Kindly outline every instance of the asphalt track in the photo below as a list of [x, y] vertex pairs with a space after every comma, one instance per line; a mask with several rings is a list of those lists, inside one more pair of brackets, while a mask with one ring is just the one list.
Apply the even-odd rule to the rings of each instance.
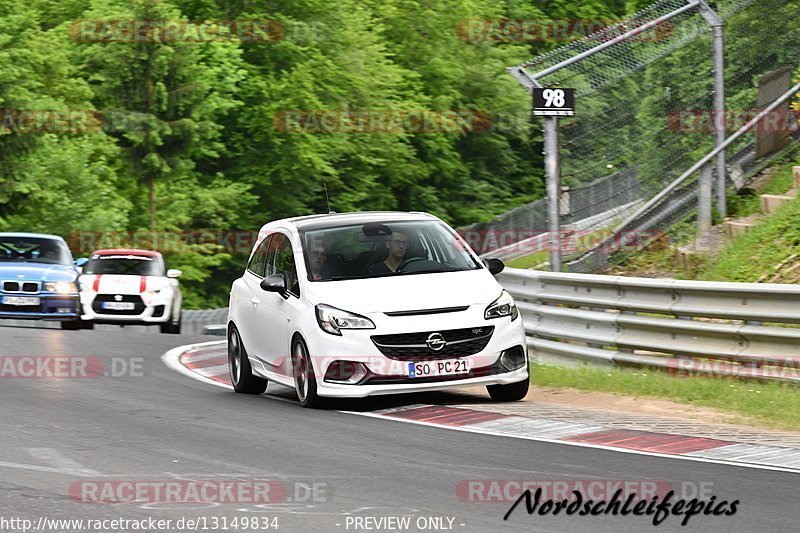
[[[22, 517], [37, 525], [40, 519], [199, 519], [247, 517], [277, 518], [278, 531], [389, 531], [371, 519], [356, 529], [356, 518], [411, 517], [409, 531], [589, 531], [593, 532], [686, 531], [795, 531], [800, 520], [800, 507], [795, 502], [798, 474], [696, 462], [447, 430], [343, 413], [338, 410], [368, 411], [394, 405], [441, 402], [450, 399], [448, 394], [405, 396], [353, 402], [337, 402], [328, 410], [313, 411], [297, 407], [288, 390], [276, 387], [261, 397], [243, 396], [199, 382], [164, 366], [160, 355], [177, 346], [214, 338], [162, 335], [125, 331], [72, 331], [0, 327], [0, 357], [41, 356], [87, 357], [109, 372], [119, 372], [122, 376], [0, 378], [0, 531], [23, 531], [2, 521]], [[654, 481], [691, 490], [701, 488], [721, 500], [740, 500], [735, 516], [694, 516], [685, 528], [673, 515], [655, 529], [651, 517], [529, 516], [521, 504], [506, 522], [503, 518], [511, 502], [469, 502], [456, 490], [468, 480]], [[122, 503], [85, 503], [69, 497], [76, 483], [207, 479], [270, 480], [285, 486], [288, 497], [279, 503], [167, 504], [148, 502]], [[45, 531], [77, 531], [76, 527], [49, 528]], [[435, 527], [435, 517], [446, 517], [442, 527]], [[312, 485], [318, 488], [316, 499], [308, 495]]]

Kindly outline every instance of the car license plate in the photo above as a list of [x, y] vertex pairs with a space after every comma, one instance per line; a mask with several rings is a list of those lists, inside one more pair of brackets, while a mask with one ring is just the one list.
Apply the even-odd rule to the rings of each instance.
[[30, 297], [8, 296], [4, 296], [2, 299], [2, 303], [6, 305], [23, 306], [36, 306], [40, 305], [40, 297]]
[[407, 373], [410, 378], [428, 377], [466, 374], [470, 372], [470, 361], [466, 359], [456, 359], [452, 360], [436, 360], [430, 361], [408, 362], [406, 369]]
[[135, 309], [135, 304], [132, 302], [102, 302], [102, 309], [115, 310], [131, 310]]

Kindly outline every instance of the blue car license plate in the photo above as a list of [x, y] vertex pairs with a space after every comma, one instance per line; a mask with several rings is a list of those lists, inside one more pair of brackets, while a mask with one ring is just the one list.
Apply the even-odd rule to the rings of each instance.
[[40, 305], [40, 298], [38, 297], [7, 296], [2, 296], [2, 302], [4, 305], [23, 306], [36, 306]]

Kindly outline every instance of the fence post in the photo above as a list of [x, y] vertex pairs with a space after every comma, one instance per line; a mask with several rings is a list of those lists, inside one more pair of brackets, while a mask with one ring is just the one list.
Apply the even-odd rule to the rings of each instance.
[[[718, 147], [726, 141], [726, 128], [727, 122], [725, 114], [726, 110], [725, 98], [724, 55], [724, 21], [705, 1], [700, 0], [700, 14], [713, 29], [713, 66], [714, 88], [714, 106], [715, 146]], [[726, 182], [727, 172], [725, 151], [721, 150], [716, 158], [717, 184], [717, 208], [722, 218], [727, 217]]]
[[547, 185], [549, 245], [549, 260], [552, 272], [561, 272], [561, 247], [560, 224], [560, 213], [559, 206], [561, 186], [561, 175], [559, 145], [558, 117], [544, 117], [544, 133], [545, 165]]
[[705, 236], [709, 234], [712, 226], [712, 187], [713, 179], [711, 163], [708, 163], [700, 169], [700, 177], [698, 191], [698, 230], [699, 236]]
[[[722, 22], [713, 28], [714, 35], [715, 91], [715, 111], [717, 115], [716, 145], [719, 146], [725, 142], [727, 121], [725, 115], [726, 111], [725, 100], [724, 61], [724, 39]], [[727, 201], [726, 196], [727, 174], [725, 150], [721, 150], [717, 158], [717, 207], [721, 218], [727, 217]]]

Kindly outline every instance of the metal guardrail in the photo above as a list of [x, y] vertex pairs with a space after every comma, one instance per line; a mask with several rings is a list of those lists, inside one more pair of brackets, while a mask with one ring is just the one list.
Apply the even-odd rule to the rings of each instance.
[[[515, 299], [520, 310], [530, 349], [538, 355], [597, 363], [656, 367], [679, 373], [716, 375], [800, 382], [800, 285], [688, 281], [550, 272], [506, 268], [497, 279]], [[185, 334], [223, 334], [228, 310], [223, 309], [183, 311], [183, 330]]]
[[685, 281], [507, 269], [497, 277], [515, 299], [521, 312], [530, 348], [540, 355], [604, 363], [658, 367], [679, 372], [796, 381], [800, 380], [800, 286], [794, 285]]
[[[182, 315], [182, 335], [225, 335], [228, 309], [226, 308], [207, 310], [183, 310]], [[0, 326], [56, 329], [60, 328], [59, 323], [54, 321], [5, 319], [0, 321]], [[159, 329], [157, 324], [148, 326], [138, 325], [126, 325], [124, 330], [137, 332], [158, 333]], [[119, 331], [120, 325], [101, 325], [95, 325], [96, 329], [107, 331]]]
[[189, 310], [183, 311], [182, 323], [182, 334], [208, 335], [226, 335], [225, 325], [227, 322], [228, 308], [220, 308], [209, 310]]

